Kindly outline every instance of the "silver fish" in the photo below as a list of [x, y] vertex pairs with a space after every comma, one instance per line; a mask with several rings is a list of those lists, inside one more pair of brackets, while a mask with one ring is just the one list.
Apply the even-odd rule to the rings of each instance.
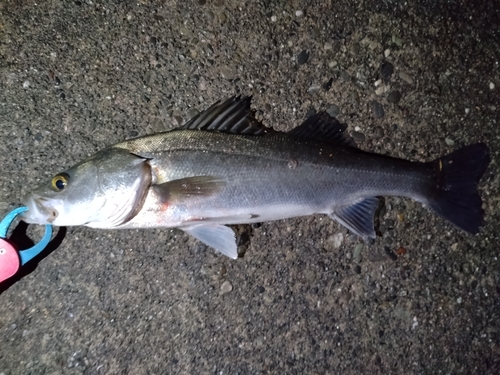
[[482, 201], [477, 191], [477, 185], [490, 161], [488, 147], [481, 143], [470, 145], [428, 163], [413, 162], [358, 150], [345, 132], [346, 127], [324, 112], [309, 117], [303, 124], [287, 133], [278, 132], [264, 126], [254, 119], [250, 106], [250, 98], [232, 98], [222, 103], [216, 103], [181, 127], [167, 132], [131, 139], [106, 148], [55, 177], [26, 196], [23, 203], [30, 209], [23, 216], [28, 223], [64, 226], [84, 225], [95, 228], [142, 228], [177, 227], [233, 259], [238, 257], [234, 231], [224, 225], [261, 222], [315, 214], [326, 214], [364, 239], [375, 239], [374, 216], [379, 204], [379, 196], [402, 196], [414, 199], [463, 230], [476, 234], [483, 223]]

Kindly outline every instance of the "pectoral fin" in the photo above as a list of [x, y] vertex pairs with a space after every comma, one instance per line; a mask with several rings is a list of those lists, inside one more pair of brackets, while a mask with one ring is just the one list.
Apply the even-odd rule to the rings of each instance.
[[335, 208], [334, 212], [329, 216], [359, 236], [366, 239], [370, 238], [374, 239], [376, 236], [374, 228], [374, 216], [379, 204], [379, 199], [375, 197], [370, 197], [353, 204]]
[[235, 235], [232, 229], [223, 225], [217, 224], [212, 224], [203, 224], [180, 228], [185, 232], [225, 255], [233, 259], [237, 259], [238, 255]]
[[216, 176], [194, 176], [186, 178], [169, 181], [162, 184], [152, 186], [151, 188], [166, 201], [169, 200], [182, 200], [197, 197], [207, 197], [219, 193], [223, 187], [226, 186], [226, 181]]

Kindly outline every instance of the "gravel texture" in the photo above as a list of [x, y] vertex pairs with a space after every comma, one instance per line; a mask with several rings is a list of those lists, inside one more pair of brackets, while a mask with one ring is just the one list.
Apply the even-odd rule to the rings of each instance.
[[[409, 199], [387, 198], [379, 218], [380, 237], [369, 247], [327, 217], [318, 216], [237, 227], [242, 257], [233, 262], [176, 230], [99, 231], [86, 228], [61, 229], [51, 247], [16, 278], [0, 285], [0, 374], [500, 374], [499, 166], [500, 126], [500, 6], [498, 2], [440, 1], [245, 1], [229, 0], [101, 1], [30, 1], [4, 0], [0, 2], [0, 111], [1, 213], [18, 206], [22, 195], [40, 182], [106, 146], [130, 137], [172, 129], [217, 100], [236, 94], [251, 95], [259, 120], [284, 132], [299, 125], [309, 111], [331, 110], [354, 132], [362, 149], [420, 161], [429, 160], [467, 144], [483, 140], [491, 147], [492, 162], [481, 183], [487, 225], [476, 237], [459, 231]], [[28, 243], [22, 223], [16, 228], [15, 241]], [[28, 227], [28, 236], [37, 238], [40, 228]]]

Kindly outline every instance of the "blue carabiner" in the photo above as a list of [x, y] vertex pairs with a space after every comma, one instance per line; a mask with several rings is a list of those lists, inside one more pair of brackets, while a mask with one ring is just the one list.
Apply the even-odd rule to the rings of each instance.
[[[29, 249], [18, 251], [21, 262], [21, 266], [25, 264], [36, 256], [43, 251], [50, 241], [52, 236], [52, 225], [45, 225], [45, 233], [43, 237], [40, 242], [39, 242]], [[29, 209], [26, 207], [20, 207], [15, 209], [6, 215], [6, 216], [0, 223], [0, 238], [6, 238], [9, 227], [17, 215]]]

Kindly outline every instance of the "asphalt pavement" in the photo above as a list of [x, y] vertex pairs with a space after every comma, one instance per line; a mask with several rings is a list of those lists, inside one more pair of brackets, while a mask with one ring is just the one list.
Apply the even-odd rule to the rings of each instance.
[[[484, 227], [478, 235], [465, 234], [410, 199], [388, 197], [377, 219], [378, 238], [371, 247], [324, 215], [235, 227], [240, 239], [240, 258], [232, 261], [175, 229], [106, 231], [81, 227], [57, 229], [50, 247], [12, 279], [0, 285], [0, 374], [500, 374], [499, 150], [500, 144], [500, 6], [499, 2], [375, 1], [166, 0], [162, 1], [17, 1], [1, 0], [0, 9], [0, 216], [20, 205], [22, 196], [35, 186], [108, 145], [125, 139], [175, 128], [216, 101], [235, 95], [251, 95], [258, 120], [280, 131], [290, 131], [309, 115], [322, 109], [341, 120], [362, 149], [417, 161], [432, 160], [467, 144], [484, 141], [490, 147], [492, 161], [480, 184], [486, 214]], [[40, 236], [42, 228], [15, 223], [12, 239], [25, 248]]]

